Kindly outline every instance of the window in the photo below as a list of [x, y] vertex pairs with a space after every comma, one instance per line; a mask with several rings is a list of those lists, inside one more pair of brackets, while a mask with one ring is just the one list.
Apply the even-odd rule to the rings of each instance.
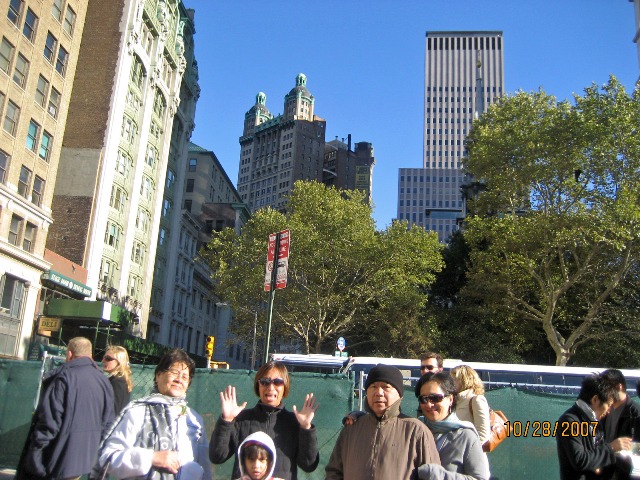
[[22, 218], [14, 214], [13, 213], [11, 220], [9, 234], [8, 239], [9, 243], [15, 246], [18, 246], [18, 243], [23, 220]]
[[135, 241], [134, 242], [131, 254], [131, 260], [138, 265], [142, 265], [144, 262], [145, 247], [142, 243]]
[[[0, 291], [0, 310], [11, 317], [16, 318], [20, 318], [25, 290], [25, 282], [15, 277], [5, 274], [0, 282], [1, 286]], [[11, 351], [5, 351], [2, 353], [14, 353]], [[4, 331], [0, 337], [7, 335]], [[4, 343], [4, 341], [0, 341], [0, 343]]]
[[171, 188], [175, 182], [175, 173], [170, 169], [167, 170], [166, 179], [166, 187], [167, 189], [171, 189]]
[[119, 212], [123, 212], [126, 198], [125, 192], [121, 189], [119, 187], [113, 186], [112, 189], [110, 202], [110, 206], [115, 209]]
[[117, 169], [118, 173], [119, 173], [125, 177], [127, 177], [129, 172], [131, 162], [126, 154], [119, 150], [117, 158]]
[[23, 27], [23, 35], [32, 43], [34, 43], [37, 25], [38, 18], [32, 10], [28, 8], [26, 13], [25, 20]]
[[53, 17], [60, 22], [62, 21], [62, 17], [63, 5], [64, 0], [53, 0], [53, 4], [51, 14], [52, 12]]
[[19, 118], [20, 110], [18, 106], [11, 101], [9, 101], [6, 110], [3, 128], [7, 132], [13, 136], [15, 135], [17, 124]]
[[16, 60], [13, 77], [14, 82], [21, 87], [24, 88], [26, 81], [27, 76], [29, 67], [29, 61], [21, 54], [19, 54]]
[[162, 216], [165, 217], [168, 215], [172, 207], [172, 202], [168, 199], [164, 199], [163, 203], [162, 212]]
[[107, 225], [105, 235], [105, 243], [110, 246], [117, 248], [119, 242], [120, 230], [118, 226], [112, 222], [108, 222]]
[[12, 60], [14, 51], [14, 47], [4, 36], [0, 45], [0, 70], [1, 70], [8, 74], [10, 70]]
[[39, 153], [40, 158], [48, 162], [50, 157], [51, 152], [52, 136], [46, 131], [44, 131], [41, 138]]
[[166, 237], [166, 229], [163, 227], [161, 227], [159, 231], [158, 243], [159, 245], [163, 245], [165, 243]]
[[132, 67], [131, 78], [132, 82], [141, 90], [143, 85], [145, 72], [142, 64], [137, 57], [134, 60]]
[[61, 76], [65, 76], [68, 59], [68, 52], [60, 45], [58, 52], [58, 54], [55, 69]]
[[32, 171], [27, 168], [23, 165], [21, 168], [18, 184], [18, 192], [22, 197], [27, 197], [29, 190], [29, 185], [31, 178]]
[[21, 0], [10, 0], [10, 3], [7, 16], [10, 21], [17, 26], [18, 25], [23, 1]]
[[191, 173], [192, 172], [196, 171], [197, 163], [197, 159], [193, 158], [189, 160], [189, 165], [188, 169]]
[[33, 252], [34, 241], [35, 241], [36, 226], [30, 222], [26, 222], [25, 230], [24, 232], [22, 246], [23, 250], [29, 252]]
[[40, 206], [44, 192], [45, 180], [38, 176], [35, 176], [32, 193], [32, 201], [35, 205]]
[[186, 188], [186, 192], [193, 192], [194, 190], [194, 179], [187, 179]]
[[41, 127], [35, 122], [31, 119], [29, 126], [26, 141], [26, 147], [30, 150], [35, 152], [36, 149], [38, 133]]
[[71, 36], [73, 33], [76, 21], [76, 14], [73, 9], [68, 5], [65, 15], [63, 26], [64, 31]]
[[48, 112], [53, 118], [57, 118], [60, 102], [61, 94], [54, 88], [52, 88], [49, 98], [48, 108]]
[[9, 164], [9, 155], [5, 152], [1, 150], [0, 151], [0, 183], [5, 183], [7, 177], [7, 173]]
[[146, 163], [148, 166], [153, 168], [155, 161], [157, 157], [157, 151], [153, 146], [149, 145], [148, 146], [147, 148]]
[[145, 210], [139, 209], [137, 214], [136, 221], [136, 227], [146, 233], [148, 231], [148, 227], [150, 223], [150, 214]]
[[184, 201], [184, 209], [188, 211], [189, 212], [191, 212], [192, 204], [192, 200], [189, 199]]
[[43, 53], [44, 57], [51, 63], [53, 63], [56, 48], [57, 44], [57, 39], [49, 32], [48, 32]]
[[107, 261], [103, 259], [101, 267], [100, 278], [101, 282], [105, 284], [109, 285], [111, 265], [110, 262]]
[[38, 81], [36, 89], [35, 98], [35, 102], [44, 108], [49, 89], [49, 82], [40, 74]]
[[153, 199], [152, 198], [153, 184], [152, 180], [148, 177], [144, 175], [142, 181], [141, 186], [140, 193], [144, 199], [149, 200]]

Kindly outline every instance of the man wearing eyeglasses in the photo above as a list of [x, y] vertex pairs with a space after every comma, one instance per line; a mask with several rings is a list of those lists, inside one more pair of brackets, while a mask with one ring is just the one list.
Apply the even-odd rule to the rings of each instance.
[[69, 341], [65, 363], [51, 372], [43, 382], [43, 394], [34, 417], [30, 434], [22, 456], [16, 479], [77, 479], [90, 472], [96, 457], [100, 440], [114, 419], [114, 408], [113, 391], [111, 385], [92, 359], [92, 344], [87, 338], [77, 337]]
[[421, 375], [428, 373], [438, 373], [444, 371], [443, 364], [443, 360], [442, 356], [434, 352], [428, 352], [420, 355], [421, 368], [420, 366]]
[[417, 467], [428, 463], [441, 464], [432, 433], [422, 422], [401, 413], [400, 407], [404, 390], [402, 373], [396, 367], [380, 364], [370, 370], [365, 384], [367, 401], [366, 405], [367, 413], [352, 425], [344, 427], [336, 443], [326, 468], [326, 480], [394, 480], [417, 479]]

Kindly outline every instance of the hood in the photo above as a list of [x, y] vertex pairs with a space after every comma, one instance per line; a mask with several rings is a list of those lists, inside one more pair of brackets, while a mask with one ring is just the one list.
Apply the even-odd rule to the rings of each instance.
[[247, 475], [243, 462], [241, 460], [241, 452], [244, 446], [248, 443], [253, 443], [260, 444], [269, 451], [270, 451], [273, 458], [272, 464], [265, 478], [269, 479], [273, 476], [276, 460], [276, 452], [274, 443], [270, 436], [260, 430], [246, 437], [239, 447], [237, 453], [238, 462], [241, 476]]

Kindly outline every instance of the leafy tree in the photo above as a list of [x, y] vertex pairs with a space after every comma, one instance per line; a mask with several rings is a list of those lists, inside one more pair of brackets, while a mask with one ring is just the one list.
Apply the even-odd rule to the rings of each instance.
[[[583, 343], [602, 338], [606, 307], [640, 257], [639, 241], [640, 197], [640, 94], [637, 88], [631, 96], [613, 76], [601, 89], [594, 85], [586, 89], [584, 96], [575, 96], [575, 104], [557, 101], [542, 91], [516, 94], [495, 105], [476, 122], [468, 137], [469, 157], [465, 167], [477, 178], [484, 180], [487, 188], [474, 205], [479, 215], [470, 219], [465, 236], [472, 248], [469, 282], [493, 297], [497, 307], [514, 313], [514, 322], [531, 321], [541, 326], [548, 342], [555, 353], [557, 365], [565, 365]], [[638, 321], [609, 313], [609, 328], [638, 329]]]
[[[294, 338], [301, 343], [307, 352], [333, 351], [336, 338], [364, 321], [372, 311], [389, 311], [398, 301], [413, 302], [419, 309], [427, 299], [420, 293], [422, 288], [432, 282], [435, 274], [441, 267], [440, 247], [436, 235], [418, 227], [408, 228], [406, 223], [395, 222], [383, 231], [376, 231], [369, 206], [359, 191], [339, 191], [314, 182], [296, 182], [288, 203], [288, 212], [284, 214], [268, 209], [256, 211], [238, 236], [230, 228], [214, 234], [205, 254], [213, 270], [218, 295], [229, 302], [239, 321], [231, 326], [235, 334], [249, 339], [253, 329], [253, 312], [265, 304], [268, 295], [263, 292], [264, 270], [268, 234], [287, 228], [291, 230], [291, 240], [287, 288], [276, 292], [272, 330], [275, 337]], [[377, 316], [375, 321], [393, 325], [396, 319]]]

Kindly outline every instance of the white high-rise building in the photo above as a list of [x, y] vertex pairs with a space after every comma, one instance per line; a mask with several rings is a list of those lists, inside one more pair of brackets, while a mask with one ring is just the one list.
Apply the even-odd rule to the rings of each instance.
[[398, 218], [437, 232], [441, 241], [446, 241], [464, 216], [464, 209], [461, 188], [464, 178], [465, 139], [474, 119], [483, 112], [503, 94], [504, 80], [502, 32], [497, 31], [457, 32], [426, 32], [423, 168], [401, 168], [399, 175]]

